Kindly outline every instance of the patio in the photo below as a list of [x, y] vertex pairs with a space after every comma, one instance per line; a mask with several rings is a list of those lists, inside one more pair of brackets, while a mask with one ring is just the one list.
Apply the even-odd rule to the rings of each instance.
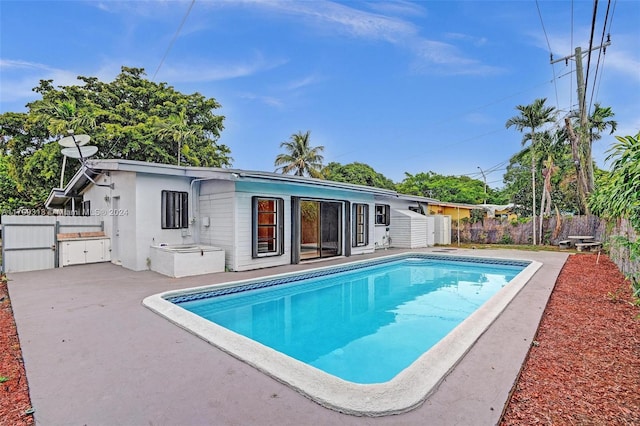
[[[354, 425], [369, 424], [493, 424], [497, 422], [529, 347], [557, 276], [569, 254], [554, 252], [528, 252], [497, 250], [454, 250], [451, 254], [538, 260], [544, 264], [529, 283], [424, 404], [412, 411], [391, 417], [365, 418], [350, 416], [323, 408], [287, 387], [172, 324], [140, 305], [145, 296], [168, 290], [249, 278], [340, 263], [399, 252], [391, 249], [372, 255], [238, 273], [224, 273], [178, 279], [168, 278], [150, 271], [135, 272], [107, 263], [69, 267], [61, 269], [9, 274], [9, 288], [23, 353], [37, 424], [207, 424], [226, 425], [279, 424], [283, 425], [332, 424]], [[443, 250], [435, 248], [426, 251], [438, 252]]]

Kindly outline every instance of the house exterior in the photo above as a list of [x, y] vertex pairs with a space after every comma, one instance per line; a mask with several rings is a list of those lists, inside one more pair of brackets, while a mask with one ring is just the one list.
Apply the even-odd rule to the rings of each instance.
[[[274, 173], [214, 168], [184, 167], [127, 160], [94, 160], [86, 162], [64, 189], [52, 189], [46, 204], [47, 208], [103, 217], [105, 234], [111, 239], [111, 261], [133, 270], [149, 270], [152, 247], [196, 244], [218, 247], [224, 250], [226, 270], [239, 271], [304, 262], [308, 260], [361, 254], [388, 247], [426, 247], [433, 238], [428, 236], [430, 221], [424, 219], [432, 199], [399, 194], [390, 190]], [[412, 238], [400, 238], [394, 243], [393, 235], [406, 235], [409, 228]], [[402, 217], [396, 225], [393, 217]]]
[[506, 219], [510, 221], [518, 219], [518, 215], [515, 212], [515, 205], [513, 203], [504, 205], [485, 204], [478, 206], [486, 210], [486, 218]]
[[454, 203], [435, 201], [429, 204], [429, 209], [428, 214], [433, 215], [444, 215], [451, 216], [452, 221], [456, 221], [471, 218], [471, 210], [483, 209], [483, 206], [460, 203]]

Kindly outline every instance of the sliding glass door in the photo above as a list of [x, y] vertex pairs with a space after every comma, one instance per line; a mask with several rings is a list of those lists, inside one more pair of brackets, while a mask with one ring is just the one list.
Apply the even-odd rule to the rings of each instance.
[[342, 255], [342, 203], [336, 202], [309, 200], [300, 200], [300, 222], [301, 226], [300, 235], [300, 260], [304, 260], [329, 257]]

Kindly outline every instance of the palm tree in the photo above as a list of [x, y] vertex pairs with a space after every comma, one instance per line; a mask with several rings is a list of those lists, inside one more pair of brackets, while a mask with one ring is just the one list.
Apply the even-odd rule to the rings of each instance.
[[[608, 155], [606, 161], [611, 163], [612, 170], [609, 174], [602, 177], [602, 181], [590, 199], [591, 205], [595, 213], [610, 218], [627, 218], [634, 229], [640, 233], [640, 167], [640, 131], [634, 136], [616, 136], [617, 142], [607, 151]], [[640, 254], [640, 242], [636, 241], [627, 247], [631, 249], [635, 246], [635, 250]]]
[[289, 140], [281, 143], [280, 147], [285, 149], [286, 153], [278, 155], [275, 160], [274, 165], [277, 166], [276, 171], [281, 171], [284, 175], [293, 171], [295, 175], [300, 176], [306, 175], [317, 178], [323, 179], [321, 171], [322, 168], [323, 156], [319, 153], [324, 150], [324, 146], [311, 147], [309, 142], [310, 136], [310, 130], [305, 133], [299, 132], [291, 136]]
[[601, 107], [600, 103], [595, 103], [593, 112], [588, 119], [589, 131], [589, 137], [587, 142], [583, 148], [583, 152], [587, 182], [587, 187], [590, 194], [594, 188], [594, 175], [592, 155], [592, 145], [594, 141], [601, 139], [600, 133], [609, 128], [612, 135], [617, 129], [617, 121], [608, 119], [615, 115], [610, 107]]
[[33, 111], [39, 120], [43, 120], [46, 123], [48, 131], [53, 135], [66, 135], [70, 129], [76, 133], [92, 129], [96, 127], [96, 114], [93, 107], [90, 105], [81, 112], [75, 99], [71, 98], [67, 98], [59, 101], [45, 100], [34, 104]]
[[548, 123], [555, 122], [555, 108], [545, 106], [546, 98], [540, 98], [535, 100], [531, 105], [519, 105], [515, 108], [520, 111], [520, 115], [510, 118], [506, 123], [506, 128], [515, 127], [518, 131], [522, 132], [526, 129], [531, 129], [531, 132], [524, 135], [522, 141], [523, 145], [530, 140], [532, 149], [531, 150], [532, 164], [531, 168], [532, 180], [532, 202], [533, 236], [532, 240], [534, 245], [537, 245], [536, 230], [536, 204], [535, 181], [536, 172], [535, 153], [535, 147], [537, 139], [536, 130]]
[[176, 115], [169, 116], [166, 120], [156, 124], [157, 129], [156, 134], [162, 140], [167, 140], [175, 142], [177, 145], [177, 165], [180, 166], [183, 148], [183, 144], [190, 139], [197, 137], [202, 134], [202, 129], [196, 125], [189, 124], [186, 115], [184, 108]]
[[563, 130], [559, 129], [554, 131], [545, 130], [537, 135], [538, 141], [538, 146], [536, 151], [543, 159], [546, 155], [546, 160], [542, 161], [543, 191], [540, 206], [539, 237], [542, 242], [543, 220], [544, 215], [549, 216], [551, 211], [551, 206], [552, 200], [551, 195], [553, 190], [551, 180], [553, 176], [559, 171], [559, 167], [555, 163], [555, 161], [562, 158], [563, 152], [566, 147], [566, 134]]

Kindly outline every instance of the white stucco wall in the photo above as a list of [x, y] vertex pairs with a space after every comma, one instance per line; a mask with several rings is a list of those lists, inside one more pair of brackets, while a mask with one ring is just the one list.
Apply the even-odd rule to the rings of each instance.
[[90, 200], [92, 215], [101, 216], [104, 221], [105, 233], [111, 240], [111, 263], [121, 264], [128, 269], [135, 269], [137, 240], [136, 235], [136, 177], [134, 172], [111, 172], [100, 175], [95, 182], [106, 185], [113, 184], [113, 188], [91, 185], [87, 189], [83, 195], [83, 200]]
[[190, 193], [190, 179], [186, 177], [155, 175], [136, 173], [136, 238], [137, 244], [135, 256], [136, 260], [134, 270], [142, 270], [147, 269], [147, 260], [150, 256], [150, 249], [151, 245], [168, 244], [187, 244], [195, 242], [193, 236], [193, 230], [191, 226], [187, 229], [162, 229], [161, 220], [162, 190], [177, 191], [183, 191], [189, 193], [189, 217], [192, 217], [193, 201]]
[[[167, 244], [184, 244], [194, 242], [192, 229], [161, 229], [161, 196], [162, 190], [180, 191], [189, 192], [190, 178], [176, 176], [154, 175], [125, 171], [113, 171], [99, 176], [97, 183], [113, 183], [113, 189], [94, 185], [89, 186], [84, 195], [84, 200], [90, 200], [92, 214], [103, 216], [106, 234], [112, 239], [112, 262], [121, 264], [123, 267], [134, 270], [148, 270], [147, 258], [150, 258], [150, 245]], [[190, 217], [192, 208], [191, 195], [189, 193]]]

